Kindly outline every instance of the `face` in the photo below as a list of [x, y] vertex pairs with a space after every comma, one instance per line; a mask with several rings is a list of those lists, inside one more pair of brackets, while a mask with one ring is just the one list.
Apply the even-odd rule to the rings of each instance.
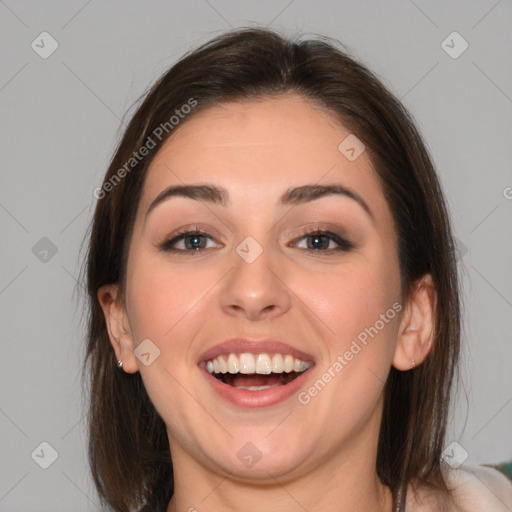
[[[364, 446], [376, 448], [384, 384], [395, 354], [401, 297], [396, 235], [391, 214], [376, 174], [365, 150], [354, 160], [338, 147], [351, 133], [326, 112], [291, 93], [278, 98], [227, 104], [207, 109], [188, 120], [159, 151], [148, 170], [130, 244], [123, 316], [126, 333], [122, 342], [135, 348], [145, 340], [142, 360], [125, 354], [124, 371], [140, 371], [151, 400], [167, 425], [173, 460], [186, 457], [203, 467], [228, 472], [239, 478], [293, 477], [325, 465], [356, 460]], [[168, 193], [169, 186], [206, 185], [222, 190], [220, 200], [214, 200], [214, 194], [190, 197]], [[299, 194], [314, 185], [334, 187], [316, 195]]]

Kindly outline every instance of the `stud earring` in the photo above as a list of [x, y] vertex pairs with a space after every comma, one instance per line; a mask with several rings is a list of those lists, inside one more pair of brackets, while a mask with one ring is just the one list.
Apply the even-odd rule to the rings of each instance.
[[117, 367], [121, 369], [123, 368], [123, 363], [120, 359], [117, 363]]
[[416, 365], [415, 360], [413, 357], [412, 363], [412, 367], [413, 369]]

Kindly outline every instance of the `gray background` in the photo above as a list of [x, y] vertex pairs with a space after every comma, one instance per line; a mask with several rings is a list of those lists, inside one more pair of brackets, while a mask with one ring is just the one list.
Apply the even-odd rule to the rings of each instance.
[[[95, 204], [93, 189], [99, 186], [122, 126], [119, 120], [141, 93], [184, 52], [231, 27], [267, 25], [287, 33], [318, 33], [338, 38], [355, 52], [411, 110], [437, 165], [450, 207], [459, 244], [461, 272], [464, 277], [465, 325], [463, 362], [465, 390], [461, 390], [447, 442], [456, 441], [469, 453], [468, 463], [498, 463], [512, 458], [512, 373], [509, 368], [512, 354], [512, 237], [512, 30], [512, 2], [508, 0], [434, 2], [402, 0], [384, 2], [280, 0], [267, 1], [198, 0], [166, 2], [33, 1], [0, 0], [1, 65], [0, 106], [2, 119], [0, 213], [2, 240], [2, 263], [0, 267], [1, 351], [0, 439], [1, 445], [0, 511], [97, 511], [98, 500], [89, 476], [79, 373], [83, 354], [82, 304], [72, 298], [79, 270], [80, 245]], [[459, 58], [449, 56], [440, 44], [455, 30], [470, 44]], [[45, 60], [30, 45], [45, 30], [58, 42], [58, 49]], [[58, 459], [46, 470], [37, 464], [51, 457], [51, 449], [39, 446], [44, 440], [58, 452]], [[58, 248], [53, 256], [46, 240], [39, 242], [45, 236]], [[460, 50], [460, 40], [449, 44]]]

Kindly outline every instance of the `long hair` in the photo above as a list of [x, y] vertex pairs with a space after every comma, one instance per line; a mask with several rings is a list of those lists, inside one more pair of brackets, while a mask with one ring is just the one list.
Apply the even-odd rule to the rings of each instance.
[[[272, 97], [289, 92], [298, 93], [329, 113], [364, 143], [391, 211], [398, 239], [402, 300], [406, 301], [421, 276], [431, 273], [437, 294], [433, 348], [421, 365], [405, 373], [392, 367], [385, 386], [384, 408], [378, 444], [377, 471], [381, 482], [390, 488], [396, 505], [398, 490], [413, 481], [450, 495], [440, 467], [453, 383], [456, 379], [460, 340], [460, 303], [459, 280], [452, 230], [442, 190], [431, 159], [411, 116], [402, 104], [388, 91], [377, 77], [342, 48], [341, 44], [325, 37], [291, 40], [267, 29], [239, 29], [219, 36], [187, 54], [167, 71], [148, 91], [124, 132], [100, 188], [94, 193], [98, 199], [93, 220], [88, 233], [87, 257], [84, 266], [88, 296], [88, 327], [84, 376], [90, 394], [88, 423], [89, 459], [93, 478], [102, 502], [118, 512], [126, 512], [144, 503], [165, 507], [173, 495], [173, 471], [165, 425], [149, 399], [139, 373], [129, 374], [118, 371], [103, 313], [96, 295], [99, 288], [106, 283], [117, 283], [125, 290], [127, 254], [135, 217], [148, 166], [159, 149], [172, 134], [197, 113], [211, 106], [230, 101]], [[172, 119], [178, 112], [189, 112], [175, 129]], [[150, 145], [151, 149], [142, 155], [141, 147]]]

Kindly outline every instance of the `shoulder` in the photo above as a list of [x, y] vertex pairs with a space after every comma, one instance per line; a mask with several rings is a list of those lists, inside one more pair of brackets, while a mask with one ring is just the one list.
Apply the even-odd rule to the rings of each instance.
[[442, 465], [442, 472], [448, 488], [451, 492], [451, 501], [442, 493], [413, 485], [408, 486], [405, 511], [411, 512], [512, 512], [512, 482], [503, 473], [491, 467], [480, 465], [463, 465], [455, 469]]
[[497, 469], [488, 466], [480, 465], [463, 465], [456, 469], [446, 469], [445, 474], [448, 486], [452, 491], [455, 502], [461, 512], [508, 512], [512, 510], [512, 481]]

